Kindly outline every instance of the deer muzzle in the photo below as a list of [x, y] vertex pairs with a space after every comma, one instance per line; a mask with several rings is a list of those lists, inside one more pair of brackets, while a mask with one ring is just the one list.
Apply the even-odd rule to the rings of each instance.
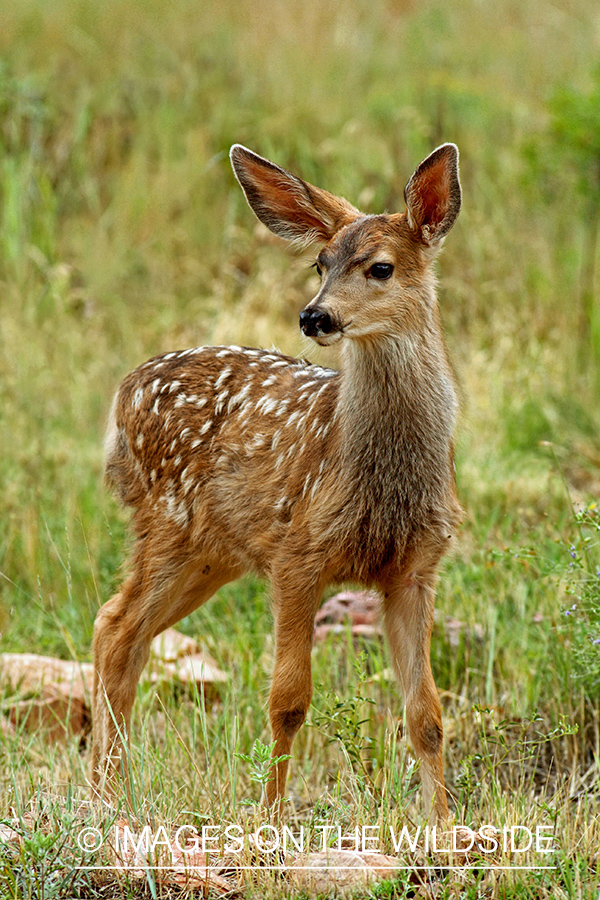
[[316, 307], [310, 308], [306, 307], [300, 314], [300, 327], [303, 334], [309, 337], [316, 337], [331, 334], [338, 329], [334, 321], [328, 312], [322, 308]]

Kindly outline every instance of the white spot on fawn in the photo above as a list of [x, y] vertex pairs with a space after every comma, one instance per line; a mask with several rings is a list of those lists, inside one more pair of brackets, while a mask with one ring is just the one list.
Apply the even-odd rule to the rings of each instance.
[[298, 394], [300, 395], [307, 391], [309, 391], [319, 383], [314, 380], [310, 380], [303, 383], [299, 389]]
[[214, 409], [215, 414], [220, 414], [226, 399], [229, 395], [229, 391], [226, 389], [217, 396]]
[[337, 374], [335, 370], [329, 369], [314, 365], [309, 367], [315, 377], [324, 378], [330, 379]]
[[143, 392], [144, 394], [143, 388], [139, 387], [135, 392], [132, 402], [132, 405], [135, 410], [138, 410], [140, 408], [143, 397]]
[[255, 407], [255, 411], [257, 412], [261, 411], [265, 414], [272, 412], [276, 409], [280, 402], [275, 398], [271, 398], [266, 396], [256, 402]]
[[325, 391], [329, 389], [329, 382], [325, 382], [319, 389], [319, 390], [312, 394], [310, 398], [310, 406], [311, 410], [317, 400]]
[[332, 422], [330, 421], [321, 426], [315, 433], [315, 437], [319, 437], [322, 439], [324, 439], [330, 429]]
[[302, 496], [304, 496], [307, 490], [310, 483], [311, 477], [311, 473], [309, 472], [306, 477], [302, 491]]
[[187, 507], [184, 501], [178, 503], [177, 498], [172, 489], [169, 490], [162, 499], [167, 504], [167, 514], [175, 523], [181, 527], [185, 526], [187, 524], [188, 516]]
[[214, 389], [215, 391], [219, 390], [225, 380], [230, 376], [231, 372], [231, 368], [227, 367], [221, 371], [221, 373], [214, 383]]
[[242, 405], [247, 398], [251, 390], [251, 384], [247, 383], [239, 392], [231, 397], [228, 404], [227, 409], [227, 413], [229, 414], [235, 406]]
[[311, 491], [311, 501], [314, 500], [316, 494], [321, 485], [322, 478], [317, 478], [315, 481]]
[[242, 405], [238, 413], [238, 422], [243, 423], [246, 418], [252, 413], [252, 408], [250, 404], [246, 400]]
[[193, 475], [188, 477], [187, 474], [190, 467], [186, 467], [181, 476], [181, 483], [184, 494], [187, 494], [192, 487], [196, 483]]

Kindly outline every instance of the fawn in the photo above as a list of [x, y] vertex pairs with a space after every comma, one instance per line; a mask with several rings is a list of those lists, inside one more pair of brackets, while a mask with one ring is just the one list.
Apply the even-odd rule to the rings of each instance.
[[[429, 662], [436, 570], [460, 523], [461, 510], [456, 496], [452, 438], [457, 402], [440, 326], [432, 263], [461, 205], [457, 147], [446, 143], [421, 162], [405, 188], [406, 212], [365, 216], [345, 200], [315, 187], [238, 144], [230, 152], [234, 172], [254, 213], [272, 232], [290, 240], [322, 244], [315, 264], [322, 284], [300, 315], [300, 330], [324, 347], [341, 341], [342, 364], [339, 373], [273, 352], [242, 347], [205, 347], [169, 353], [150, 360], [125, 378], [114, 400], [106, 442], [106, 477], [125, 503], [132, 507], [135, 536], [131, 572], [118, 593], [98, 611], [94, 632], [93, 784], [100, 794], [114, 776], [127, 733], [138, 679], [148, 658], [151, 639], [207, 601], [219, 587], [251, 570], [271, 578], [277, 646], [269, 705], [275, 757], [288, 755], [312, 697], [311, 658], [314, 619], [326, 584], [353, 581], [381, 590], [385, 629], [393, 662], [404, 694], [409, 735], [421, 768], [425, 804], [439, 823], [449, 815], [443, 776], [441, 708]], [[289, 762], [279, 760], [267, 788], [267, 803], [278, 805], [284, 790]]]

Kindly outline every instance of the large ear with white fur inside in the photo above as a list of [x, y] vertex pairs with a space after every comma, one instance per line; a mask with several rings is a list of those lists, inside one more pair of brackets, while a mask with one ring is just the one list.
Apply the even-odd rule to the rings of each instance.
[[359, 211], [346, 201], [311, 185], [269, 161], [259, 156], [241, 145], [237, 144], [231, 147], [230, 158], [235, 174], [254, 213], [272, 232], [286, 239], [307, 244], [314, 241], [328, 242], [339, 229], [360, 215]]
[[439, 147], [418, 166], [407, 184], [404, 192], [409, 226], [426, 246], [436, 248], [455, 222], [461, 207], [461, 190], [458, 172], [458, 149], [454, 144], [448, 143]]

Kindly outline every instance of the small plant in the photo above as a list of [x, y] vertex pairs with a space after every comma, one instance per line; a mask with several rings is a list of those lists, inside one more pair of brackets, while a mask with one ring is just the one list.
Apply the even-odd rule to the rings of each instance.
[[239, 760], [249, 766], [249, 774], [250, 780], [261, 786], [261, 803], [266, 797], [266, 787], [268, 783], [274, 776], [274, 769], [278, 763], [290, 759], [290, 755], [284, 755], [273, 757], [272, 754], [276, 743], [264, 744], [258, 739], [254, 743], [250, 755], [238, 753], [234, 754]]
[[578, 538], [568, 548], [568, 563], [563, 564], [563, 577], [566, 593], [573, 602], [564, 610], [561, 631], [563, 636], [569, 638], [560, 645], [571, 655], [573, 676], [581, 683], [590, 701], [596, 704], [600, 685], [600, 510], [596, 502], [575, 513]]
[[480, 777], [476, 769], [476, 767], [482, 758], [481, 754], [469, 754], [461, 760], [458, 774], [455, 779], [455, 785], [459, 793], [458, 798], [458, 808], [462, 810], [465, 819], [467, 822], [472, 811], [471, 807], [475, 798], [477, 787]]
[[536, 710], [529, 716], [517, 719], [505, 716], [497, 722], [494, 717], [494, 711], [485, 707], [474, 705], [473, 710], [478, 727], [478, 741], [480, 752], [469, 755], [462, 760], [459, 773], [456, 778], [456, 786], [459, 791], [459, 805], [466, 821], [472, 811], [481, 801], [480, 792], [489, 786], [492, 791], [503, 791], [508, 787], [518, 791], [529, 787], [529, 780], [533, 779], [540, 766], [540, 757], [545, 747], [562, 737], [577, 733], [577, 726], [569, 724], [562, 718], [552, 730], [546, 731], [540, 729], [543, 718]]
[[88, 876], [78, 867], [86, 863], [85, 856], [80, 849], [73, 847], [70, 828], [64, 827], [50, 834], [41, 828], [33, 830], [23, 829], [21, 843], [13, 852], [9, 846], [0, 844], [0, 896], [41, 900], [69, 896], [78, 888], [82, 888], [81, 880]]
[[409, 873], [405, 872], [392, 879], [385, 879], [374, 885], [367, 896], [376, 900], [402, 900], [407, 897], [413, 896], [414, 892], [408, 893], [410, 886], [410, 877]]
[[364, 652], [353, 662], [358, 680], [354, 695], [341, 700], [335, 690], [323, 691], [325, 701], [323, 709], [314, 713], [312, 723], [330, 742], [338, 741], [344, 753], [360, 782], [361, 789], [365, 789], [367, 785], [372, 789], [375, 787], [368, 756], [373, 744], [373, 739], [365, 730], [363, 726], [369, 722], [369, 717], [365, 713], [365, 704], [374, 704], [375, 700], [364, 695], [363, 691], [367, 676], [367, 657]]

